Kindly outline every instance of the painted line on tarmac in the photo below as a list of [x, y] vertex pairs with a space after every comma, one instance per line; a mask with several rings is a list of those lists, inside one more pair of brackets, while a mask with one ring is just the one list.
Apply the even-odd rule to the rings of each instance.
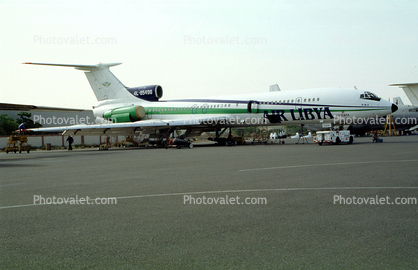
[[233, 193], [254, 192], [258, 192], [281, 191], [303, 191], [326, 190], [343, 190], [376, 189], [418, 189], [418, 187], [332, 187], [328, 188], [292, 188], [270, 189], [262, 189], [240, 190], [235, 190], [213, 191], [190, 192], [180, 193], [156, 194], [143, 195], [116, 197], [116, 199], [124, 199], [139, 198], [152, 197], [173, 196], [188, 195], [205, 194], [228, 193]]
[[8, 184], [0, 185], [0, 187], [6, 187], [10, 186], [23, 185], [27, 183], [10, 183], [12, 184]]
[[4, 209], [17, 208], [24, 207], [35, 206], [39, 206], [35, 204], [28, 204], [26, 205], [20, 205], [8, 206], [0, 207], [0, 209]]
[[283, 169], [296, 168], [310, 167], [329, 166], [350, 165], [368, 164], [387, 163], [391, 163], [412, 162], [418, 162], [418, 160], [392, 160], [390, 161], [374, 161], [354, 162], [335, 163], [315, 164], [295, 165], [285, 166], [273, 167], [259, 168], [247, 169], [237, 170], [240, 172], [256, 171], [267, 170]]
[[[110, 198], [123, 199], [130, 199], [141, 198], [158, 197], [176, 196], [187, 195], [207, 194], [228, 193], [233, 193], [256, 192], [260, 192], [283, 191], [314, 191], [345, 190], [361, 190], [384, 189], [418, 189], [418, 187], [332, 187], [326, 188], [292, 188], [270, 189], [262, 189], [240, 190], [235, 190], [213, 191], [187, 192], [181, 193], [172, 193], [158, 194], [138, 195], [130, 196], [112, 197]], [[25, 204], [27, 205], [22, 205], [4, 206], [0, 207], [0, 209], [22, 208], [23, 207], [40, 206], [53, 205], [55, 204]], [[92, 199], [88, 201], [93, 201], [96, 199]], [[61, 205], [67, 205], [65, 204], [58, 204]]]
[[33, 159], [37, 157], [31, 156], [13, 156], [9, 155], [7, 156], [1, 157], [0, 160], [12, 160], [27, 159]]

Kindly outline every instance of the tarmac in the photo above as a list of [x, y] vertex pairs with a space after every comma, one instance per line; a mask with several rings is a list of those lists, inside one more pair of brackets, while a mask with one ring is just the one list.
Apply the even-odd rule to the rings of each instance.
[[20, 154], [0, 153], [0, 269], [291, 269], [409, 269], [418, 267], [418, 180], [417, 176], [418, 154], [418, 136], [383, 137], [384, 143], [372, 143], [370, 138], [356, 138], [353, 145], [332, 145], [294, 144], [295, 140], [287, 139], [285, 145], [249, 145], [230, 147], [197, 145], [192, 149], [137, 148], [111, 149], [107, 151], [88, 150], [60, 151], [36, 151]]

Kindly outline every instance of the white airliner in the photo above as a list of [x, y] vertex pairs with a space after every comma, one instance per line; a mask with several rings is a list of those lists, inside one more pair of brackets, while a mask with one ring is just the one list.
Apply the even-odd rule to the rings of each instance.
[[124, 85], [110, 72], [109, 68], [122, 63], [102, 63], [95, 65], [80, 65], [33, 63], [24, 64], [70, 67], [84, 71], [98, 101], [97, 105], [92, 108], [97, 124], [86, 124], [58, 127], [39, 128], [32, 131], [55, 132], [62, 132], [66, 135], [134, 135], [139, 133], [150, 134], [158, 134], [162, 137], [167, 137], [176, 130], [185, 130], [184, 137], [195, 136], [207, 131], [217, 131], [217, 138], [228, 128], [268, 125], [333, 124], [335, 119], [342, 120], [354, 117], [370, 117], [383, 116], [395, 111], [397, 106], [388, 101], [381, 99], [371, 92], [349, 89], [318, 89], [283, 91], [277, 91], [278, 87], [274, 87], [276, 91], [269, 92], [194, 99], [160, 100], [164, 92], [160, 85], [152, 85], [128, 88]]
[[[398, 86], [403, 89], [405, 93], [410, 101], [412, 105], [412, 107], [407, 105], [401, 104], [403, 108], [403, 111], [409, 110], [406, 116], [418, 118], [417, 113], [418, 115], [418, 83], [404, 83], [402, 84], [392, 84], [388, 86]], [[418, 129], [418, 125], [415, 126], [410, 128], [409, 131], [415, 130]], [[412, 116], [410, 115], [413, 114]]]

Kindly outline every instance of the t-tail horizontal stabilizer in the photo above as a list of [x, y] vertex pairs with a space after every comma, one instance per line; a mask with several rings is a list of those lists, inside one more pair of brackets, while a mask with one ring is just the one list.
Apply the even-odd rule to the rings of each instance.
[[412, 104], [413, 105], [418, 105], [418, 83], [405, 83], [401, 84], [392, 84], [388, 86], [397, 86], [401, 88], [402, 88]]
[[125, 86], [111, 73], [109, 69], [110, 67], [119, 65], [122, 63], [101, 63], [94, 65], [82, 65], [62, 64], [40, 63], [25, 62], [24, 64], [67, 67], [74, 67], [75, 69], [85, 71], [85, 74], [91, 86], [98, 101], [110, 99], [120, 99], [124, 98], [127, 92]]

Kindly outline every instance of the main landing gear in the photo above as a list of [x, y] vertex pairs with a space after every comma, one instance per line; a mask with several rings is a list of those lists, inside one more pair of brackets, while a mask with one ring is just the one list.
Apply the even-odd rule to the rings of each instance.
[[[232, 129], [227, 127], [222, 130], [223, 131], [217, 130], [216, 133], [216, 137], [214, 138], [208, 138], [208, 140], [211, 140], [217, 142], [217, 145], [222, 146], [234, 146], [238, 143], [234, 140], [234, 138], [232, 134]], [[223, 137], [219, 137], [227, 130], [229, 129], [229, 132], [227, 138]]]

